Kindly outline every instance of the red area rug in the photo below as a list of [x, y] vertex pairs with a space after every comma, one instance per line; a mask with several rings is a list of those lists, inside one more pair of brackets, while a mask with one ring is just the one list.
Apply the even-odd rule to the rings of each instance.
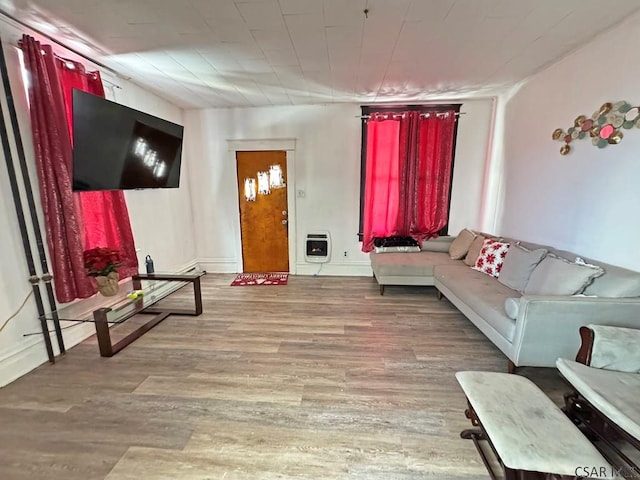
[[288, 274], [284, 273], [242, 273], [237, 275], [233, 282], [232, 281], [231, 286], [269, 286], [286, 285], [288, 280]]

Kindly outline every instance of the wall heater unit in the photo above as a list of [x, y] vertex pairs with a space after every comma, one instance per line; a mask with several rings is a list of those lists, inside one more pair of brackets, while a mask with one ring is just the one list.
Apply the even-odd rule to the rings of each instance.
[[330, 260], [331, 252], [331, 241], [329, 232], [318, 232], [316, 233], [311, 233], [306, 235], [306, 240], [305, 261], [312, 263], [325, 263]]

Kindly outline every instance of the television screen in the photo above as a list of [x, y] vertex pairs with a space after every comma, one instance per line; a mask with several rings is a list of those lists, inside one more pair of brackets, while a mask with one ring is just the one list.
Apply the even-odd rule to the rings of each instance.
[[182, 126], [79, 90], [73, 90], [73, 191], [85, 191], [153, 188], [175, 188], [179, 186], [183, 130]]

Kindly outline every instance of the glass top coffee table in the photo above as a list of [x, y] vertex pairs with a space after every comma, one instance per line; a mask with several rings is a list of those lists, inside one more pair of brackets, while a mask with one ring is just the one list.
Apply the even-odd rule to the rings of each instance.
[[[99, 295], [56, 311], [58, 320], [79, 323], [94, 323], [100, 354], [104, 357], [111, 357], [150, 330], [171, 315], [181, 315], [198, 316], [203, 312], [200, 278], [207, 272], [196, 270], [181, 273], [161, 272], [150, 274], [139, 274], [120, 284], [120, 290], [116, 296], [106, 298]], [[193, 295], [194, 305], [193, 309], [175, 308], [156, 304], [176, 291], [189, 284], [193, 285]], [[149, 320], [116, 342], [112, 342], [110, 331], [111, 326], [120, 324], [137, 314], [154, 315]], [[52, 320], [49, 314], [46, 320]], [[135, 296], [136, 291], [142, 292]]]

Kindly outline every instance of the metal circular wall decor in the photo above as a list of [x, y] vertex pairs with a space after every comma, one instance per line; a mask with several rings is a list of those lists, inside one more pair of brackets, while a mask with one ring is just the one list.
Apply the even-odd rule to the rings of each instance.
[[571, 143], [577, 139], [590, 138], [593, 145], [599, 148], [603, 148], [609, 145], [619, 144], [624, 137], [622, 129], [640, 128], [640, 106], [633, 106], [625, 101], [619, 101], [615, 103], [606, 102], [589, 118], [583, 114], [575, 118], [573, 126], [569, 127], [566, 131], [561, 128], [555, 129], [552, 134], [552, 139], [563, 143], [559, 153], [566, 156], [571, 150]]

